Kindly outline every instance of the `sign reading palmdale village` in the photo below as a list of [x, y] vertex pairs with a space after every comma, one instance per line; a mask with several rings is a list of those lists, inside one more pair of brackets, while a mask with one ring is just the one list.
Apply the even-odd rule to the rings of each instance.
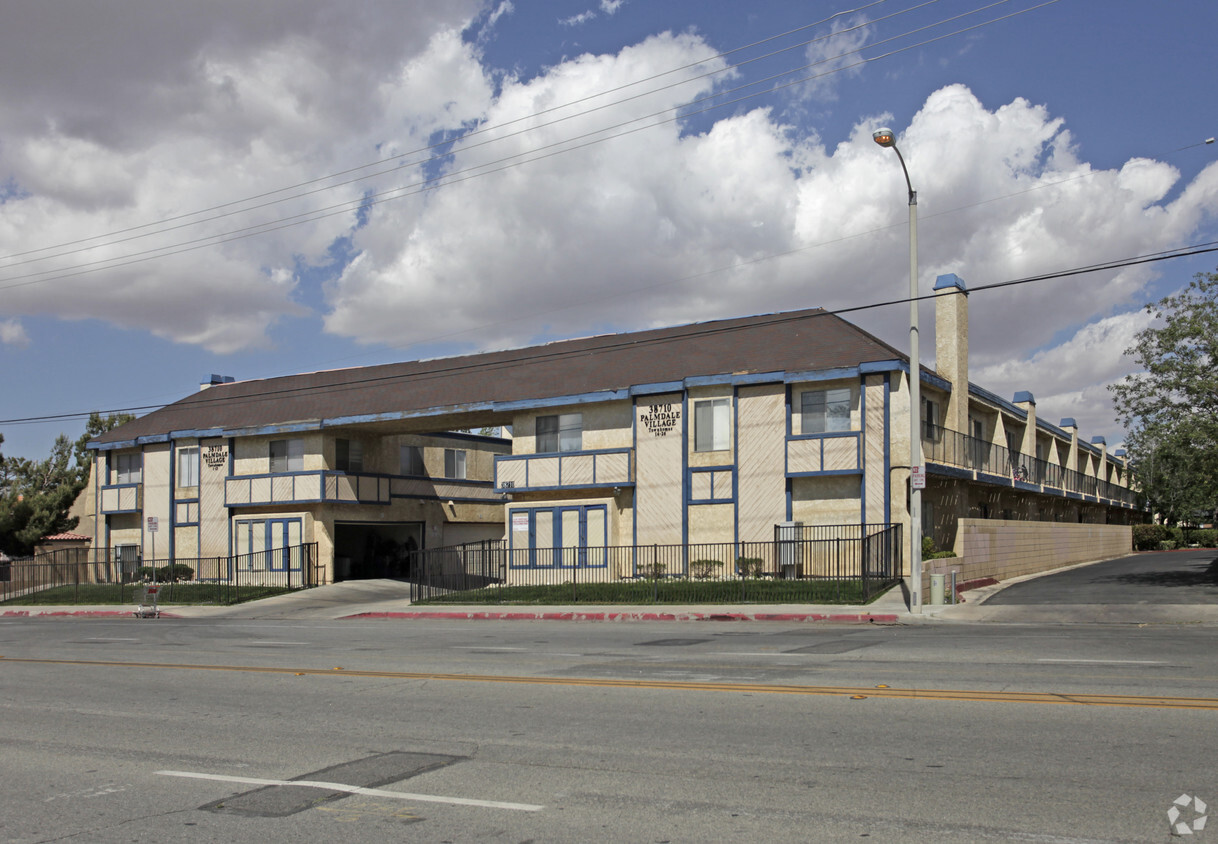
[[209, 445], [203, 450], [202, 457], [204, 464], [213, 470], [220, 470], [226, 468], [228, 457], [228, 450], [226, 446], [222, 445]]
[[670, 432], [674, 430], [681, 418], [681, 409], [670, 403], [649, 405], [640, 408], [641, 412], [639, 420], [646, 430], [656, 437], [665, 437]]

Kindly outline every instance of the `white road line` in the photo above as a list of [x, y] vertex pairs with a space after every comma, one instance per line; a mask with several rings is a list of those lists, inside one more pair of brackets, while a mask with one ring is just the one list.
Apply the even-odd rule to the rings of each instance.
[[539, 805], [417, 794], [354, 786], [346, 784], [306, 780], [281, 780], [177, 771], [155, 771], [159, 775], [252, 785], [309, 787], [360, 795], [395, 799], [533, 812], [540, 811], [545, 807]]
[[531, 649], [523, 647], [491, 646], [453, 646], [453, 649], [487, 650], [512, 651], [527, 651]]
[[88, 637], [86, 641], [120, 641], [137, 642], [142, 640], [135, 638], [106, 637]]
[[1089, 659], [1059, 659], [1043, 658], [1036, 661], [1040, 662], [1080, 664], [1134, 664], [1157, 665], [1168, 665], [1168, 662], [1152, 660], [1111, 660]]
[[260, 640], [255, 642], [252, 644], [261, 645], [282, 645], [305, 646], [309, 645], [311, 643], [303, 642], [273, 641], [264, 641]]

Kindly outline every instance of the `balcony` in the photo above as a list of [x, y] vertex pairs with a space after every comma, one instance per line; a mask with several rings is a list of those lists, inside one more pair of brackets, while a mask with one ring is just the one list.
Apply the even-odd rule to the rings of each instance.
[[107, 515], [138, 512], [142, 511], [142, 482], [118, 484], [101, 486], [99, 508], [102, 513]]
[[793, 477], [857, 473], [861, 470], [860, 447], [861, 440], [860, 433], [856, 431], [793, 437], [786, 441], [787, 464], [787, 477]]
[[964, 470], [972, 480], [1007, 485], [1026, 490], [1094, 501], [1106, 500], [1132, 508], [1137, 506], [1136, 494], [1133, 490], [1036, 458], [1018, 453], [1001, 446], [937, 426], [928, 426], [923, 431], [923, 458], [928, 463]]
[[505, 455], [495, 457], [495, 493], [509, 493], [530, 491], [582, 489], [633, 486], [632, 449], [623, 448], [589, 451], [527, 455]]
[[499, 502], [488, 481], [346, 473], [328, 470], [293, 473], [242, 476], [227, 478], [225, 482], [226, 506], [235, 508], [287, 504], [310, 504], [319, 503], [342, 504], [388, 505], [395, 499], [404, 498], [472, 502]]

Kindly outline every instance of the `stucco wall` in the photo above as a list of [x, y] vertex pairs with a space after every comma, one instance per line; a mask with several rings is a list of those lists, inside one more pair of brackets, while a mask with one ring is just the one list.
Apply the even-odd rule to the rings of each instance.
[[1109, 525], [965, 518], [960, 520], [954, 549], [958, 557], [923, 561], [923, 592], [929, 604], [929, 574], [957, 571], [957, 582], [991, 578], [1000, 581], [1081, 563], [1119, 557], [1132, 553], [1132, 528], [1127, 525]]

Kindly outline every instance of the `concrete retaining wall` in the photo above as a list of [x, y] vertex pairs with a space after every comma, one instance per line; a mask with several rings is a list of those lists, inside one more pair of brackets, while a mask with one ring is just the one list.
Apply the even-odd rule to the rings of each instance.
[[958, 557], [923, 561], [923, 592], [925, 603], [930, 604], [929, 574], [956, 572], [957, 583], [981, 580], [1002, 581], [1076, 564], [1124, 556], [1132, 553], [1132, 528], [1127, 525], [1090, 524], [965, 518], [959, 521], [954, 550]]

